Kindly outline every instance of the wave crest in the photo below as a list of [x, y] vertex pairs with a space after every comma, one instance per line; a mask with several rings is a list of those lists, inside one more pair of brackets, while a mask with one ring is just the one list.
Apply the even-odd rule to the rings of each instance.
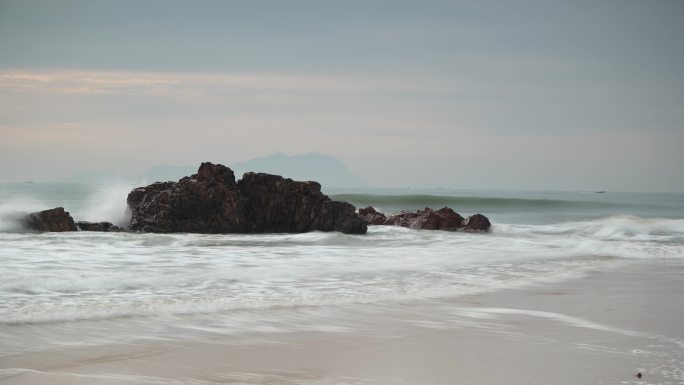
[[684, 240], [684, 219], [654, 218], [644, 218], [633, 216], [612, 216], [590, 221], [565, 222], [556, 224], [540, 225], [494, 224], [492, 231], [499, 234], [524, 235], [562, 235], [575, 236], [594, 239], [623, 241], [621, 240], [648, 241], [679, 241]]

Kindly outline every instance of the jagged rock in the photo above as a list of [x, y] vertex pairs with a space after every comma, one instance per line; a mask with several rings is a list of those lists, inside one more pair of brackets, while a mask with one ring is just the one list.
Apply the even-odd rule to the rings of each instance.
[[316, 182], [300, 182], [274, 175], [250, 172], [245, 174], [238, 184], [239, 191], [246, 198], [245, 213], [254, 225], [250, 232], [293, 232], [298, 233], [318, 230], [323, 231], [341, 231], [347, 233], [366, 233], [366, 225], [355, 213], [355, 207], [349, 203], [332, 201], [325, 195], [321, 193], [321, 185]]
[[325, 231], [338, 231], [349, 234], [365, 234], [367, 231], [367, 224], [357, 216], [355, 206], [350, 203], [346, 202], [328, 200], [323, 203], [319, 221], [319, 226], [318, 230]]
[[122, 232], [126, 230], [109, 222], [96, 222], [78, 221], [76, 223], [78, 228], [82, 231], [110, 232]]
[[359, 217], [369, 225], [381, 225], [385, 224], [386, 219], [386, 215], [377, 211], [373, 207], [369, 206], [368, 207], [359, 209]]
[[454, 231], [460, 228], [463, 218], [447, 206], [436, 211], [432, 209], [428, 208], [414, 212], [401, 212], [387, 217], [385, 224], [390, 225], [406, 227], [416, 229], [441, 230]]
[[471, 231], [487, 231], [491, 228], [491, 224], [488, 218], [481, 214], [476, 214], [467, 218], [462, 221], [462, 230]]
[[69, 213], [65, 211], [63, 207], [57, 207], [57, 208], [31, 213], [24, 217], [24, 225], [30, 229], [40, 231], [54, 232], [77, 231], [77, 227]]
[[400, 226], [415, 229], [443, 230], [450, 231], [488, 231], [491, 225], [487, 217], [481, 214], [476, 214], [466, 219], [451, 209], [452, 208], [445, 207], [438, 210], [427, 208], [413, 212], [404, 211], [388, 216], [375, 210], [374, 208], [370, 206], [359, 210], [359, 217], [369, 225], [379, 225]]
[[135, 231], [158, 232], [235, 233], [255, 233], [278, 232], [296, 233], [312, 231], [339, 231], [347, 233], [366, 233], [366, 224], [356, 215], [354, 206], [348, 203], [332, 201], [320, 191], [321, 185], [315, 182], [298, 182], [275, 175], [256, 173], [246, 173], [241, 181], [236, 182], [233, 171], [221, 164], [201, 163], [197, 174], [183, 178], [177, 182], [158, 183], [134, 189], [129, 195], [127, 200], [132, 215], [130, 229]]
[[169, 232], [218, 233], [240, 233], [249, 232], [249, 225], [244, 217], [242, 198], [237, 191], [233, 171], [224, 166], [204, 162], [194, 176], [183, 178], [177, 182], [158, 182], [148, 186], [134, 189], [128, 196], [127, 201], [132, 214], [130, 229], [136, 231], [168, 233]]

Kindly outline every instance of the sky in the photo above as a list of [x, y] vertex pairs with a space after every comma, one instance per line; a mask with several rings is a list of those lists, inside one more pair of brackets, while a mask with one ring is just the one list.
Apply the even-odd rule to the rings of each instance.
[[78, 172], [137, 174], [158, 164], [191, 165], [206, 161], [229, 164], [275, 153], [296, 154], [318, 152], [334, 156], [372, 187], [445, 187], [469, 189], [656, 191], [684, 192], [684, 0], [558, 1], [295, 1], [76, 1], [0, 0], [0, 181], [58, 180]]

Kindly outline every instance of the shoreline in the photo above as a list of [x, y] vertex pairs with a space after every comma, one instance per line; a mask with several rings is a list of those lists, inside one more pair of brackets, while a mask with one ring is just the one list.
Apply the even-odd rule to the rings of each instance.
[[[611, 268], [592, 270], [580, 278], [490, 293], [419, 302], [345, 306], [320, 312], [292, 309], [292, 323], [302, 317], [315, 321], [316, 328], [286, 333], [264, 327], [247, 334], [208, 334], [205, 340], [161, 339], [140, 339], [132, 343], [69, 347], [4, 357], [0, 366], [0, 384], [286, 384], [548, 384], [612, 384], [684, 383], [684, 332], [681, 296], [684, 292], [684, 264], [676, 260], [626, 261]], [[642, 380], [635, 377], [637, 372], [643, 372]]]

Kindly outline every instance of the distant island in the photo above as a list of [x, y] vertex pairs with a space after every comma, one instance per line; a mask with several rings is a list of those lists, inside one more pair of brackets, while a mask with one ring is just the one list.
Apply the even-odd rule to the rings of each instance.
[[[334, 157], [319, 153], [313, 153], [293, 155], [288, 155], [281, 153], [277, 153], [268, 156], [258, 157], [244, 162], [236, 163], [230, 166], [238, 178], [248, 171], [257, 170], [266, 173], [279, 175], [296, 180], [315, 180], [327, 187], [363, 187], [367, 185], [343, 163]], [[118, 175], [114, 174], [81, 172], [62, 180], [63, 182], [84, 183], [106, 183], [116, 181], [121, 181], [133, 183], [140, 183], [158, 181], [174, 181], [196, 172], [197, 166], [157, 165], [138, 175]]]
[[279, 153], [271, 155], [257, 158], [244, 162], [235, 164], [230, 166], [238, 176], [250, 171], [257, 170], [260, 172], [279, 175], [296, 180], [314, 180], [327, 187], [366, 187], [366, 185], [361, 179], [351, 172], [347, 166], [337, 159], [331, 156], [319, 153], [312, 153], [288, 156], [282, 153]]

